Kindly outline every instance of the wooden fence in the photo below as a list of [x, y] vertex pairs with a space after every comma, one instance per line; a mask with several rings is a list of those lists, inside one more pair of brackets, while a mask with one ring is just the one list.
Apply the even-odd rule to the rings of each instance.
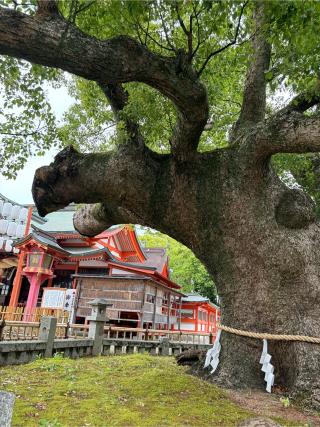
[[31, 313], [25, 313], [25, 307], [18, 307], [0, 306], [0, 320], [10, 321], [27, 322], [39, 322], [42, 316], [52, 316], [57, 317], [59, 323], [63, 324], [67, 324], [69, 315], [69, 312], [62, 309], [56, 309], [37, 307], [33, 309]]
[[[40, 324], [40, 322], [31, 322], [0, 320], [0, 341], [5, 341], [38, 340]], [[67, 338], [66, 334], [68, 330], [67, 325], [58, 323], [56, 330], [56, 338]]]
[[[128, 328], [109, 326], [104, 326], [104, 337], [108, 339], [113, 339], [117, 340], [121, 339], [130, 340], [140, 340], [159, 341], [164, 337], [168, 338], [171, 342], [180, 342], [194, 344], [213, 344], [215, 337], [215, 335], [211, 333], [189, 332], [185, 331], [172, 331], [148, 329], [136, 328]], [[73, 324], [69, 326], [68, 337], [79, 338], [86, 338], [88, 335], [89, 326], [87, 325]]]
[[[133, 340], [160, 341], [163, 337], [168, 338], [170, 342], [176, 343], [199, 344], [212, 344], [215, 338], [214, 334], [206, 333], [189, 332], [181, 331], [171, 331], [135, 328], [128, 328], [105, 326], [104, 331], [104, 336], [106, 339], [123, 340]], [[4, 341], [21, 340], [34, 340], [38, 339], [40, 322], [26, 322], [20, 321], [2, 320], [0, 323], [0, 340]], [[71, 325], [58, 322], [56, 332], [56, 338], [72, 338], [77, 339], [82, 338], [86, 339], [88, 336], [89, 325], [73, 324]]]

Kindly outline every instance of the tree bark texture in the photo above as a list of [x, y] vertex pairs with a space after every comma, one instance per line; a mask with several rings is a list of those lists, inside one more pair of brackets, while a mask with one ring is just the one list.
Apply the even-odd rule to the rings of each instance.
[[[208, 108], [206, 90], [191, 67], [177, 57], [167, 58], [152, 53], [131, 38], [123, 36], [104, 41], [88, 36], [66, 21], [55, 11], [50, 15], [47, 8], [34, 16], [28, 16], [0, 7], [0, 53], [59, 68], [97, 82], [108, 98], [116, 117], [127, 101], [127, 95], [121, 86], [123, 82], [138, 81], [150, 85], [172, 100], [177, 109], [177, 124], [171, 140], [172, 154], [159, 156], [147, 148], [139, 132], [139, 125], [128, 120], [125, 125], [130, 130], [128, 140], [111, 154], [82, 154], [71, 148], [62, 151], [51, 165], [37, 169], [33, 186], [33, 194], [40, 214], [44, 215], [74, 202], [90, 204], [75, 212], [74, 225], [82, 234], [94, 235], [116, 223], [136, 223], [156, 228], [188, 246], [204, 264], [215, 281], [222, 306], [222, 323], [228, 326], [260, 332], [320, 336], [320, 230], [312, 199], [302, 191], [288, 189], [273, 171], [270, 162], [271, 155], [280, 152], [320, 152], [320, 119], [316, 116], [305, 117], [303, 112], [318, 101], [300, 95], [299, 102], [264, 120], [266, 83], [263, 77], [269, 61], [270, 49], [259, 32], [253, 43], [254, 59], [249, 66], [242, 111], [233, 131], [231, 147], [202, 154], [197, 152], [197, 146], [208, 117]], [[281, 342], [270, 342], [270, 349], [275, 367], [276, 383], [281, 383], [315, 407], [320, 407], [320, 346], [312, 344]], [[213, 380], [231, 387], [264, 387], [264, 381], [259, 362], [263, 342], [222, 332], [221, 362]], [[257, 26], [262, 23], [260, 1], [255, 12]]]

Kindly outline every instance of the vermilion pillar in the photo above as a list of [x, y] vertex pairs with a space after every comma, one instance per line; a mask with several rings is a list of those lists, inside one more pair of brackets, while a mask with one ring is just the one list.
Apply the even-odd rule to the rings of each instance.
[[199, 331], [198, 330], [198, 324], [199, 312], [199, 308], [197, 305], [195, 308], [196, 319], [195, 320], [195, 332]]
[[25, 311], [26, 315], [30, 315], [32, 311], [32, 308], [36, 307], [41, 283], [41, 278], [37, 275], [35, 274], [30, 280], [30, 287], [27, 301]]
[[36, 273], [32, 274], [28, 274], [27, 276], [30, 283], [30, 285], [28, 297], [26, 304], [24, 316], [24, 321], [32, 321], [32, 319], [33, 309], [37, 306], [37, 302], [39, 294], [40, 287], [43, 281], [47, 279], [49, 277], [46, 275], [44, 275], [40, 273]]
[[22, 278], [22, 273], [25, 255], [24, 251], [22, 249], [19, 255], [19, 256], [17, 268], [14, 280], [13, 285], [12, 291], [9, 304], [10, 307], [16, 307], [18, 303], [19, 296], [21, 288]]

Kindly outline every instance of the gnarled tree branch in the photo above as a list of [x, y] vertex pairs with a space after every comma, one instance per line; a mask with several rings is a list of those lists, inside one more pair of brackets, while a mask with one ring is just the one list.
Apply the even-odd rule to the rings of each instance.
[[299, 112], [294, 111], [292, 112], [283, 112], [269, 119], [265, 122], [260, 124], [255, 130], [248, 141], [248, 152], [253, 159], [259, 158], [263, 160], [277, 153], [297, 153], [320, 152], [320, 115], [306, 116]]
[[196, 152], [199, 139], [208, 117], [208, 106], [206, 90], [198, 80], [190, 65], [181, 53], [176, 57], [164, 57], [151, 52], [144, 46], [127, 36], [120, 36], [107, 40], [99, 40], [83, 33], [73, 24], [67, 21], [60, 15], [53, 14], [49, 16], [40, 13], [32, 17], [10, 9], [0, 8], [0, 54], [8, 55], [23, 59], [46, 66], [56, 67], [87, 79], [114, 85], [132, 81], [143, 82], [158, 90], [175, 104], [178, 112], [178, 121], [175, 134], [172, 139], [172, 149], [176, 157], [184, 159], [190, 154]]
[[[153, 202], [154, 194], [160, 166], [158, 162], [146, 148], [142, 149], [126, 144], [113, 153], [100, 154], [81, 154], [71, 147], [66, 148], [56, 156], [54, 162], [47, 166], [39, 168], [36, 172], [32, 189], [33, 197], [40, 215], [44, 216], [73, 202], [78, 203], [93, 203], [100, 202], [103, 206], [86, 207], [83, 211], [77, 214], [77, 219], [81, 216], [83, 225], [82, 229], [76, 219], [76, 228], [89, 235], [94, 228], [94, 234], [115, 223], [129, 223], [150, 221], [156, 207]], [[93, 213], [95, 217], [89, 218], [89, 213]], [[102, 228], [98, 229], [97, 220]]]

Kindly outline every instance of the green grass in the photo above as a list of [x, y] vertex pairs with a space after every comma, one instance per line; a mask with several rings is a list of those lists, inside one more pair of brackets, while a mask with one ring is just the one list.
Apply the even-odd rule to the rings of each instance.
[[176, 365], [174, 358], [156, 357], [140, 354], [109, 357], [85, 358], [73, 360], [61, 357], [36, 361], [31, 364], [0, 368], [0, 389], [13, 392], [17, 396], [14, 411], [13, 426], [73, 427], [80, 426], [153, 426], [157, 427], [164, 426], [235, 426], [242, 420], [254, 415], [230, 401], [224, 391], [187, 373], [185, 368]]

